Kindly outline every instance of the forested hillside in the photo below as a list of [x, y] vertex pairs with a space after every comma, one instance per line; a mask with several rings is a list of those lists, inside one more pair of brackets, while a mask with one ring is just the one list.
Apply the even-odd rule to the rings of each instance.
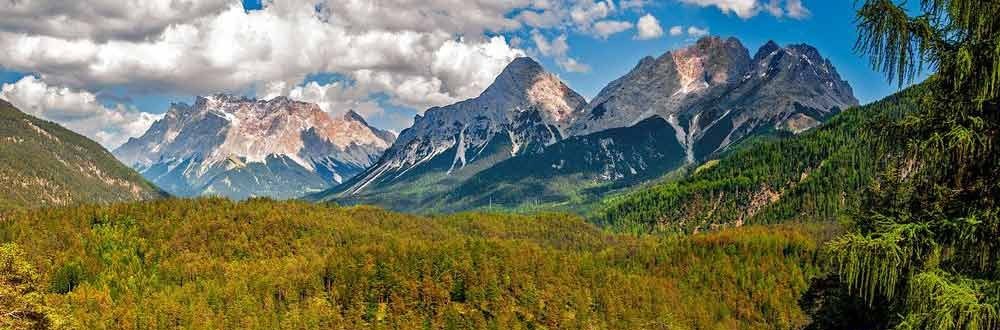
[[304, 203], [255, 200], [239, 203], [218, 199], [196, 199], [6, 212], [0, 218], [0, 307], [13, 313], [0, 315], [0, 327], [39, 324], [55, 328], [211, 328], [290, 329], [319, 328], [362, 329], [430, 328], [559, 329], [790, 329], [802, 327], [808, 320], [796, 302], [811, 278], [820, 272], [816, 264], [819, 240], [832, 235], [826, 227], [752, 227], [684, 237], [636, 236], [607, 233], [574, 216], [553, 214], [533, 216], [470, 213], [439, 217], [423, 217], [394, 213], [371, 207], [336, 208]]
[[924, 88], [917, 86], [873, 104], [850, 109], [836, 116], [823, 126], [798, 136], [783, 138], [768, 136], [750, 140], [716, 159], [705, 163], [681, 180], [669, 180], [660, 184], [606, 200], [596, 216], [597, 222], [620, 230], [634, 232], [676, 231], [691, 232], [733, 225], [776, 223], [791, 221], [829, 222], [836, 219], [844, 211], [858, 206], [862, 192], [871, 181], [884, 154], [899, 146], [882, 141], [884, 123], [897, 121], [904, 114], [913, 110]]
[[5, 101], [0, 100], [0, 188], [0, 209], [7, 207], [32, 207], [92, 202], [106, 202], [140, 200], [162, 197], [164, 193], [117, 160], [99, 144], [54, 123], [39, 119], [24, 113]]

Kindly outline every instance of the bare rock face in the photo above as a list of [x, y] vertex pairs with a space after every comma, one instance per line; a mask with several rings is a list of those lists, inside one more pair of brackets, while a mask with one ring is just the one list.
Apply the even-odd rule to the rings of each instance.
[[521, 154], [540, 151], [546, 146], [558, 142], [564, 138], [571, 122], [585, 105], [586, 100], [563, 83], [554, 75], [545, 71], [540, 64], [529, 58], [518, 58], [513, 61], [480, 96], [448, 106], [428, 109], [423, 116], [417, 116], [412, 127], [404, 130], [378, 163], [351, 181], [319, 199], [338, 194], [356, 194], [377, 186], [384, 186], [431, 172], [436, 173], [469, 175], [504, 159]]
[[772, 129], [783, 129], [798, 133], [818, 125], [826, 118], [858, 103], [848, 83], [842, 80], [831, 63], [822, 57], [816, 49], [807, 45], [778, 46], [775, 42], [768, 42], [752, 58], [740, 42], [733, 38], [705, 37], [690, 47], [665, 54], [658, 59], [646, 58], [633, 70], [604, 89], [571, 125], [570, 135], [584, 135], [612, 128], [631, 126], [652, 116], [663, 117], [675, 128], [678, 142], [685, 146], [687, 160], [691, 162], [722, 149], [754, 132]]
[[176, 104], [140, 138], [131, 140], [113, 152], [117, 157], [169, 192], [179, 196], [219, 195], [240, 199], [258, 196], [278, 198], [290, 198], [325, 189], [348, 179], [373, 163], [394, 140], [392, 134], [369, 126], [358, 114], [351, 111], [339, 118], [331, 117], [316, 105], [281, 97], [270, 100], [256, 100], [225, 95], [198, 97], [194, 105]]
[[736, 38], [722, 39], [713, 37], [702, 39], [692, 46], [681, 50], [666, 53], [658, 58], [646, 57], [629, 73], [608, 85], [591, 102], [581, 117], [574, 121], [571, 130], [571, 135], [584, 135], [612, 128], [631, 126], [647, 118], [656, 115], [666, 118], [693, 104], [714, 89], [728, 86], [740, 80], [745, 72], [750, 68], [751, 59], [742, 44]]

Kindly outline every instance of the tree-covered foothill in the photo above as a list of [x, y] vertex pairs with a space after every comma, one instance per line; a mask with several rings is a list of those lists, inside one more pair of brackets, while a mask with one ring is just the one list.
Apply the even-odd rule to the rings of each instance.
[[[809, 322], [797, 302], [818, 270], [820, 240], [836, 236], [826, 227], [751, 227], [683, 237], [623, 235], [605, 231], [576, 216], [559, 214], [523, 215], [471, 213], [432, 217], [406, 215], [369, 207], [342, 208], [304, 203], [255, 200], [238, 203], [220, 199], [164, 200], [140, 203], [8, 211], [0, 215], [0, 304], [16, 303], [34, 315], [27, 321], [0, 315], [0, 325], [12, 322], [57, 322], [62, 326], [89, 329], [221, 328], [290, 329], [469, 329], [795, 329]], [[11, 275], [29, 280], [10, 281]]]
[[[868, 308], [862, 312], [875, 328], [920, 329], [1000, 329], [1000, 172], [1000, 154], [997, 140], [1000, 117], [1000, 2], [965, 0], [921, 0], [918, 11], [907, 11], [903, 4], [887, 0], [861, 1], [858, 19], [861, 35], [857, 48], [871, 58], [874, 66], [901, 83], [909, 82], [925, 68], [935, 69], [935, 75], [924, 84], [928, 89], [919, 100], [918, 109], [900, 121], [886, 124], [887, 139], [902, 146], [901, 151], [881, 156], [888, 159], [867, 191], [848, 233], [828, 244], [827, 249], [835, 271], [832, 278], [840, 286], [831, 290], [827, 300], [861, 299]], [[818, 309], [815, 315], [826, 315], [843, 305], [828, 304], [829, 309]], [[841, 323], [844, 328], [858, 327], [857, 324]]]
[[0, 208], [62, 206], [83, 203], [134, 201], [161, 198], [167, 195], [147, 181], [139, 174], [121, 163], [98, 143], [54, 123], [33, 117], [21, 111], [6, 101], [0, 100]]

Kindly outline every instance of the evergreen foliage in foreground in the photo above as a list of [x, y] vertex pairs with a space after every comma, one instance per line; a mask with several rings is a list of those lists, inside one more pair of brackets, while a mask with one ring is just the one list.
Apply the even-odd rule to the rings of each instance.
[[[819, 271], [815, 263], [820, 245], [815, 237], [832, 237], [827, 228], [752, 227], [684, 237], [667, 237], [620, 235], [603, 231], [575, 216], [555, 214], [531, 216], [471, 213], [439, 217], [418, 217], [367, 207], [338, 208], [297, 202], [254, 200], [238, 203], [217, 199], [197, 199], [7, 212], [0, 217], [0, 279], [5, 279], [11, 262], [15, 269], [31, 269], [34, 307], [48, 324], [89, 329], [113, 328], [390, 329], [462, 328], [511, 329], [707, 329], [789, 329], [802, 327], [807, 321], [796, 300]], [[10, 281], [0, 283], [0, 303], [24, 298], [10, 292]], [[11, 318], [0, 316], [0, 327], [11, 324]]]
[[[849, 294], [863, 299], [872, 307], [868, 312], [879, 328], [918, 329], [1000, 329], [1000, 173], [1000, 152], [997, 148], [1000, 129], [1000, 18], [1000, 2], [964, 0], [921, 0], [919, 14], [912, 16], [901, 6], [889, 0], [866, 0], [858, 13], [861, 38], [857, 49], [871, 56], [873, 65], [900, 82], [908, 82], [925, 67], [933, 67], [938, 71], [926, 85], [928, 90], [921, 99], [919, 109], [896, 124], [887, 126], [890, 140], [905, 147], [899, 152], [885, 156], [890, 158], [867, 192], [849, 233], [827, 245], [839, 281]], [[857, 324], [827, 324], [850, 327]], [[821, 309], [817, 315], [831, 314]]]

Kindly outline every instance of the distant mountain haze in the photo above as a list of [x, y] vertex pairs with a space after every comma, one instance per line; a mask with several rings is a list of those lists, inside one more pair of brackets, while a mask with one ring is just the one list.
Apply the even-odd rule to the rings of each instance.
[[372, 164], [395, 139], [394, 134], [369, 126], [360, 115], [352, 111], [338, 117], [331, 116], [316, 105], [280, 97], [268, 101], [221, 95], [198, 97], [194, 105], [174, 104], [162, 119], [154, 123], [144, 135], [130, 140], [113, 152], [118, 158], [138, 170], [147, 178], [169, 192], [181, 196], [218, 195], [239, 199], [254, 197], [293, 198], [328, 188], [350, 178]]

